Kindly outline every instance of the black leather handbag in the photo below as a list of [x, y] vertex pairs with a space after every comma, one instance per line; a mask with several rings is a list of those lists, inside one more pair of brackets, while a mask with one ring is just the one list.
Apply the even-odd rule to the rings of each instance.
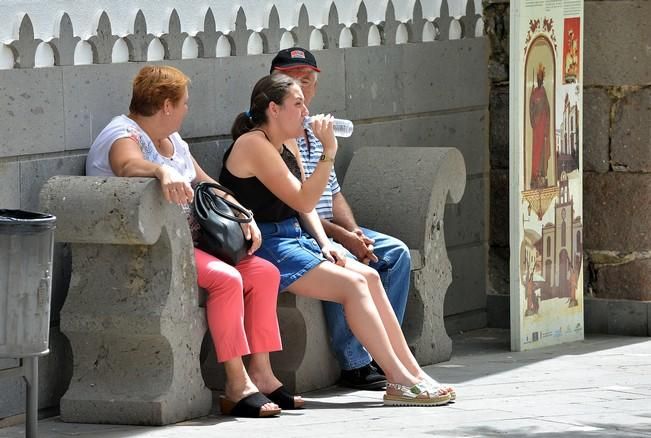
[[218, 195], [211, 189], [216, 188], [232, 196], [232, 192], [219, 184], [203, 182], [197, 185], [194, 190], [194, 201], [193, 205], [194, 215], [201, 228], [196, 247], [234, 266], [247, 255], [247, 251], [251, 244], [244, 236], [240, 224], [252, 222], [252, 213], [238, 205], [229, 201]]

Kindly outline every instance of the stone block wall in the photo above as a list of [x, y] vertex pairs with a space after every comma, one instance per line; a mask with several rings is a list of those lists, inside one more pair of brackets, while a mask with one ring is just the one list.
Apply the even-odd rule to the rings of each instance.
[[[584, 181], [585, 259], [586, 331], [651, 335], [650, 317], [646, 301], [651, 301], [651, 216], [649, 212], [651, 185], [651, 30], [651, 2], [644, 0], [607, 1], [587, 0], [584, 4], [584, 82], [583, 149]], [[508, 292], [508, 189], [508, 30], [509, 0], [485, 2], [486, 31], [491, 43], [489, 70], [491, 77], [490, 113], [490, 162], [491, 168], [489, 286], [489, 316], [489, 324], [493, 326], [509, 326], [500, 307], [508, 306], [508, 299], [501, 299]], [[622, 319], [621, 310], [626, 307], [643, 309], [639, 311], [623, 311], [628, 317]], [[628, 303], [616, 301], [607, 305], [594, 300], [632, 300]]]
[[[8, 46], [14, 57], [13, 69], [0, 70], [0, 133], [0, 208], [38, 209], [38, 194], [44, 182], [53, 175], [83, 175], [86, 152], [93, 139], [112, 117], [128, 110], [132, 76], [147, 62], [156, 61], [151, 49], [158, 40], [166, 49], [160, 61], [178, 67], [191, 77], [190, 111], [180, 132], [208, 173], [216, 173], [224, 150], [230, 144], [229, 129], [236, 114], [247, 109], [252, 84], [268, 72], [272, 56], [278, 48], [298, 44], [312, 48], [323, 71], [320, 77], [319, 94], [312, 105], [311, 112], [328, 112], [354, 120], [355, 135], [342, 143], [336, 166], [342, 180], [355, 149], [366, 146], [421, 147], [451, 146], [459, 148], [464, 156], [468, 176], [466, 192], [460, 204], [449, 207], [446, 216], [446, 240], [454, 272], [444, 309], [453, 329], [464, 330], [485, 326], [488, 208], [488, 87], [486, 64], [489, 43], [483, 36], [483, 22], [474, 1], [443, 0], [434, 16], [424, 17], [420, 0], [409, 2], [410, 18], [397, 20], [393, 4], [406, 8], [400, 1], [388, 2], [384, 20], [368, 22], [364, 1], [358, 4], [356, 23], [340, 24], [335, 4], [331, 3], [326, 25], [315, 24], [303, 4], [293, 26], [280, 27], [277, 8], [270, 9], [268, 23], [261, 29], [250, 30], [242, 10], [232, 17], [233, 30], [217, 31], [211, 9], [190, 21], [201, 23], [201, 29], [180, 28], [177, 12], [170, 9], [169, 28], [163, 35], [147, 33], [147, 15], [135, 10], [128, 35], [111, 31], [111, 14], [97, 13], [95, 35], [75, 35], [78, 25], [63, 14], [58, 37], [45, 42], [40, 28], [34, 29], [27, 14], [17, 18], [15, 39], [7, 45], [0, 44], [0, 56]], [[64, 245], [56, 245], [54, 259], [51, 353], [42, 359], [40, 408], [56, 407], [71, 375], [70, 345], [59, 331], [59, 312], [66, 297], [70, 275], [70, 249]], [[24, 386], [19, 378], [0, 379], [0, 419], [20, 414], [24, 409]], [[50, 67], [34, 68], [38, 47], [46, 43], [55, 54]], [[184, 60], [180, 48], [191, 37], [199, 46], [194, 58]], [[91, 65], [76, 65], [77, 51], [84, 45], [92, 49]], [[17, 366], [15, 359], [0, 360], [0, 369]], [[251, 54], [251, 40], [261, 41], [259, 53]], [[124, 57], [114, 56], [120, 47], [128, 52]], [[219, 48], [226, 41], [228, 49], [225, 54]]]
[[[484, 16], [486, 34], [490, 44], [490, 52], [488, 64], [488, 70], [490, 85], [489, 110], [489, 164], [490, 168], [489, 201], [488, 273], [487, 290], [488, 325], [492, 327], [509, 328], [508, 312], [509, 308], [509, 198], [509, 85], [508, 80], [509, 64], [509, 0], [485, 1]], [[495, 301], [496, 297], [506, 298]]]

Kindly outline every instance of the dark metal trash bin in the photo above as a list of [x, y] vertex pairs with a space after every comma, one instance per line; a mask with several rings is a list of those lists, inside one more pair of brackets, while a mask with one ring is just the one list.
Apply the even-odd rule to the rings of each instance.
[[38, 356], [48, 353], [51, 289], [52, 259], [56, 218], [52, 215], [27, 211], [0, 209], [0, 357], [21, 358], [23, 373], [27, 386], [26, 421], [26, 437], [31, 438], [37, 436], [38, 392]]

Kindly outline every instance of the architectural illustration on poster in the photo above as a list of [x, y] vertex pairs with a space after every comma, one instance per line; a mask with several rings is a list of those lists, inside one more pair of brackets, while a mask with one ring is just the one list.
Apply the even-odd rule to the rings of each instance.
[[510, 152], [511, 172], [510, 176], [511, 192], [511, 344], [513, 350], [524, 350], [583, 338], [583, 251], [581, 131], [582, 107], [582, 63], [581, 42], [582, 16], [563, 17], [565, 2], [525, 1], [512, 8], [511, 19], [515, 24], [511, 38], [511, 77], [510, 100], [511, 141]]

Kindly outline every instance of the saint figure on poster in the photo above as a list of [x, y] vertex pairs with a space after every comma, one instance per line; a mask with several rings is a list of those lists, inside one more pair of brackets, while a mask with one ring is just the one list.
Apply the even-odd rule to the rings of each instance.
[[536, 77], [536, 82], [537, 86], [532, 86], [529, 105], [530, 119], [532, 131], [531, 179], [530, 185], [531, 189], [548, 187], [547, 175], [548, 171], [548, 163], [550, 156], [550, 106], [544, 86], [545, 71], [545, 67], [540, 63], [537, 70]]
[[565, 77], [566, 83], [576, 82], [579, 71], [579, 56], [578, 41], [574, 34], [574, 30], [569, 29], [567, 33], [565, 67]]

